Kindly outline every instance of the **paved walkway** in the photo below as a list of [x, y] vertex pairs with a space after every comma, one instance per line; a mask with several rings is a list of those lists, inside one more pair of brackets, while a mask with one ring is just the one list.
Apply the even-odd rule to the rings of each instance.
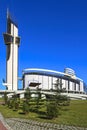
[[87, 128], [85, 128], [70, 126], [62, 125], [50, 123], [46, 123], [32, 120], [28, 119], [30, 120], [24, 119], [14, 118], [10, 118], [4, 119], [2, 115], [0, 113], [0, 130], [87, 130]]
[[7, 129], [0, 120], [0, 130], [7, 130]]
[[0, 114], [0, 130], [14, 130], [10, 128], [10, 127], [6, 122], [1, 113]]
[[6, 120], [6, 121], [13, 130], [87, 130], [87, 128], [76, 127], [72, 126], [60, 125], [59, 124], [47, 123], [36, 121], [29, 119], [30, 120], [25, 119], [11, 118], [7, 119]]

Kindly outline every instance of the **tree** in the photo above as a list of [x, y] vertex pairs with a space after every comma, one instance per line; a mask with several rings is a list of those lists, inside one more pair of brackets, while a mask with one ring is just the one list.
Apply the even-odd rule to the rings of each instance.
[[4, 99], [5, 105], [7, 105], [8, 99], [7, 93], [5, 91], [4, 95]]
[[40, 99], [41, 99], [41, 94], [39, 88], [37, 86], [37, 91], [36, 92], [37, 96], [36, 99], [37, 111], [38, 111]]
[[29, 112], [29, 105], [26, 99], [25, 101], [24, 99], [22, 109], [24, 114], [30, 113]]
[[47, 106], [46, 104], [47, 108], [47, 118], [51, 119], [57, 117], [58, 116], [58, 112], [59, 112], [58, 108], [56, 104], [56, 101], [54, 96], [50, 96], [50, 99], [47, 100]]
[[16, 93], [14, 93], [14, 94], [10, 100], [8, 100], [8, 105], [9, 107], [15, 109], [13, 110], [18, 110], [20, 102], [20, 101]]
[[28, 112], [29, 114], [29, 102], [31, 97], [31, 93], [29, 88], [27, 88], [25, 92], [24, 98], [25, 98], [23, 102], [23, 106], [22, 107], [23, 113], [27, 114]]
[[69, 105], [70, 100], [69, 97], [66, 96], [61, 94], [62, 93], [65, 91], [62, 87], [63, 84], [62, 83], [60, 79], [57, 79], [56, 82], [55, 86], [56, 90], [55, 94], [56, 104], [59, 105]]
[[24, 99], [25, 98], [27, 100], [29, 100], [31, 96], [30, 89], [28, 87], [25, 91]]
[[70, 101], [68, 97], [61, 94], [61, 92], [65, 91], [62, 89], [62, 82], [61, 84], [60, 79], [57, 79], [56, 83], [54, 84], [55, 86], [55, 91], [54, 95], [47, 95], [48, 98], [49, 96], [49, 100], [47, 100], [47, 117], [50, 118], [54, 118], [58, 116], [58, 114], [60, 106], [65, 105], [69, 105], [69, 101]]

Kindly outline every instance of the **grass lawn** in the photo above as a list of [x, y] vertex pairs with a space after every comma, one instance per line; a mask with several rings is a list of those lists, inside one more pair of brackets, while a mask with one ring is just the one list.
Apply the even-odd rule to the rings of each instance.
[[7, 106], [1, 105], [0, 106], [0, 111], [3, 115], [6, 118], [10, 117], [19, 118], [23, 118], [36, 120], [40, 121], [49, 122], [61, 124], [70, 125], [82, 127], [87, 127], [87, 100], [72, 100], [74, 101], [70, 101], [70, 106], [64, 106], [60, 109], [59, 114], [59, 116], [57, 118], [50, 120], [43, 118], [41, 118], [41, 114], [40, 116], [41, 113], [44, 118], [44, 112], [46, 112], [46, 107], [43, 105], [41, 105], [41, 109], [40, 107], [39, 112], [42, 112], [38, 114], [34, 112], [29, 112], [29, 114], [18, 114], [21, 113], [21, 110], [17, 111], [13, 111], [13, 110], [8, 108]]
[[85, 100], [74, 100], [76, 101], [71, 101], [70, 106], [63, 107], [58, 118], [57, 119], [56, 118], [54, 122], [57, 122], [61, 124], [74, 125], [74, 126], [87, 127], [87, 101]]

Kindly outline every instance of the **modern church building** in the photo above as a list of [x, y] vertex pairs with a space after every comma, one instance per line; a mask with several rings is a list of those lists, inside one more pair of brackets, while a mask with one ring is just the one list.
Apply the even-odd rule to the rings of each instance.
[[31, 69], [24, 69], [23, 72], [23, 85], [24, 89], [28, 87], [31, 89], [36, 89], [37, 87], [42, 90], [44, 91], [51, 90], [55, 90], [57, 89], [56, 86], [60, 89], [62, 89], [67, 93], [76, 93], [83, 94], [85, 93], [84, 88], [84, 84], [83, 80], [77, 77], [76, 76], [75, 71], [69, 68], [65, 68], [64, 72], [52, 71], [54, 70], [40, 69], [33, 68]]
[[28, 69], [24, 69], [22, 74], [23, 86], [23, 90], [19, 91], [18, 88], [18, 49], [20, 42], [20, 38], [18, 35], [18, 27], [13, 21], [10, 16], [9, 12], [7, 10], [7, 30], [5, 34], [4, 32], [4, 40], [6, 47], [6, 82], [3, 83], [6, 87], [10, 94], [11, 91], [19, 93], [24, 93], [26, 88], [29, 88], [35, 90], [38, 88], [41, 92], [48, 92], [46, 93], [52, 92], [51, 95], [57, 89], [63, 89], [64, 91], [64, 93], [73, 98], [74, 97], [84, 99], [84, 98], [87, 99], [87, 95], [86, 95], [84, 87], [84, 83], [82, 79], [78, 78], [75, 73], [75, 71], [69, 68], [65, 68], [64, 72], [52, 71], [54, 70], [40, 69], [34, 68]]

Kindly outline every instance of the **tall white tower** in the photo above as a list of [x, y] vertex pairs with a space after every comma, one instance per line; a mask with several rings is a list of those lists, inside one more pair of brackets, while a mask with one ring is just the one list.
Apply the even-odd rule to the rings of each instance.
[[4, 39], [6, 46], [6, 52], [7, 50], [6, 55], [6, 85], [8, 90], [17, 90], [18, 88], [18, 49], [20, 41], [20, 38], [18, 36], [18, 28], [17, 26], [12, 20], [9, 13], [7, 11], [7, 31], [8, 32], [4, 33]]

